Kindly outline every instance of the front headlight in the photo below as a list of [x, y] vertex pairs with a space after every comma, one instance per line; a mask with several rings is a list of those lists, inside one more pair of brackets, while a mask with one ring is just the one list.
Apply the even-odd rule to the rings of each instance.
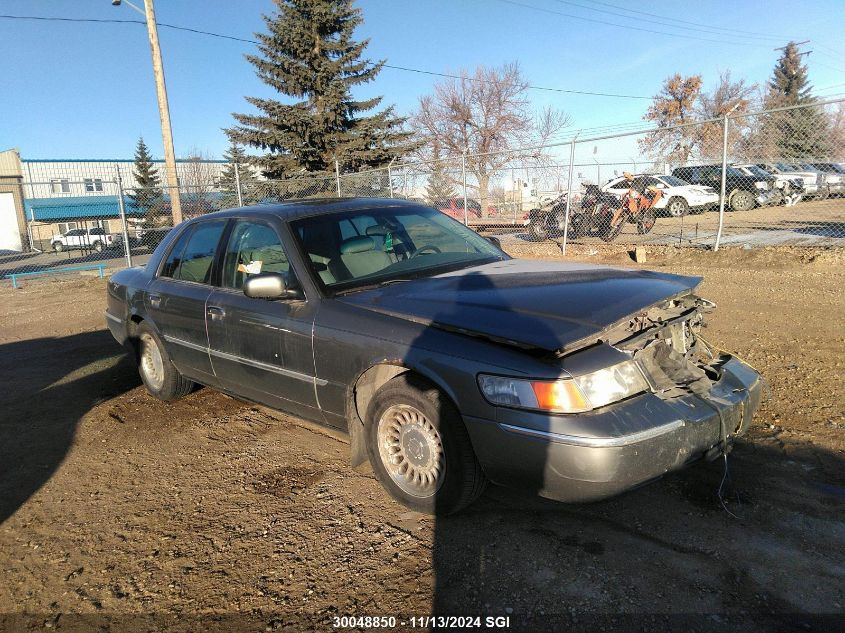
[[637, 365], [631, 361], [625, 361], [616, 365], [577, 377], [554, 380], [533, 380], [481, 374], [478, 378], [479, 386], [485, 398], [492, 404], [558, 413], [577, 413], [591, 410], [648, 390], [649, 386]]

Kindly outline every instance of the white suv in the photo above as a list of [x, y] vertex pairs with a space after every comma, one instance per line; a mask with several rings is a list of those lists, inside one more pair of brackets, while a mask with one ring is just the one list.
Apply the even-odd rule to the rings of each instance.
[[65, 250], [76, 249], [92, 249], [98, 252], [102, 251], [106, 248], [112, 246], [114, 241], [114, 236], [108, 234], [104, 228], [100, 227], [95, 227], [88, 229], [81, 228], [69, 230], [65, 233], [52, 236], [51, 241], [51, 246], [55, 252], [61, 252]]
[[[636, 178], [645, 178], [648, 186], [655, 186], [662, 190], [662, 197], [655, 206], [655, 209], [663, 210], [670, 215], [677, 217], [685, 215], [692, 209], [702, 211], [711, 206], [719, 204], [719, 193], [711, 187], [691, 184], [686, 181], [671, 175], [655, 174], [649, 175], [637, 175]], [[624, 195], [628, 190], [624, 176], [612, 180], [602, 186], [600, 190], [620, 196]]]

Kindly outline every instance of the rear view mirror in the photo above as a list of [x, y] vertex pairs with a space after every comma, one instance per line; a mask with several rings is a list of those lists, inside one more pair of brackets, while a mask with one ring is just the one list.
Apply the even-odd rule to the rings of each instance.
[[486, 239], [490, 242], [495, 246], [501, 250], [502, 247], [499, 238], [494, 236], [488, 236]]
[[272, 299], [298, 298], [302, 295], [299, 291], [289, 288], [286, 281], [285, 276], [279, 273], [262, 273], [249, 276], [244, 282], [243, 291], [246, 296], [253, 298]]

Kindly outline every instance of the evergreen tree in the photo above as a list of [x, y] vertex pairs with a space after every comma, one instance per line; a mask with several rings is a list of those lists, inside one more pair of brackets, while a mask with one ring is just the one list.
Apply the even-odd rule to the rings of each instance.
[[[227, 151], [222, 155], [227, 164], [220, 174], [220, 188], [223, 194], [222, 203], [223, 208], [238, 206], [237, 186], [239, 181], [242, 195], [241, 197], [244, 205], [252, 204], [258, 201], [256, 198], [258, 186], [258, 180], [252, 168], [249, 164], [249, 159], [243, 150], [232, 141]], [[238, 170], [237, 179], [234, 169]]]
[[302, 172], [325, 174], [333, 172], [336, 158], [347, 172], [381, 166], [407, 151], [410, 135], [400, 129], [405, 119], [396, 117], [392, 107], [369, 115], [365, 114], [380, 106], [381, 96], [357, 102], [351, 97], [351, 88], [374, 80], [384, 62], [373, 64], [362, 56], [368, 44], [367, 40], [356, 42], [352, 39], [354, 29], [363, 22], [361, 11], [353, 7], [351, 0], [274, 0], [279, 13], [264, 17], [268, 32], [257, 34], [259, 55], [247, 55], [259, 78], [287, 99], [283, 101], [267, 98], [247, 97], [247, 101], [258, 110], [257, 114], [233, 114], [238, 125], [226, 131], [234, 143], [261, 149], [267, 153], [252, 160], [268, 178], [283, 178]]
[[[789, 162], [799, 160], [825, 160], [831, 151], [830, 121], [827, 113], [820, 107], [806, 107], [766, 115], [760, 128], [761, 139], [758, 145], [769, 148], [767, 153], [777, 152], [776, 158]], [[801, 54], [795, 42], [790, 42], [783, 48], [783, 52], [775, 67], [764, 102], [765, 109], [802, 105], [810, 106], [815, 102], [807, 74], [807, 66], [801, 63]]]
[[135, 149], [133, 176], [135, 180], [135, 188], [127, 195], [130, 205], [137, 209], [141, 210], [148, 220], [155, 222], [163, 212], [164, 200], [159, 174], [146, 145], [141, 136]]
[[439, 143], [435, 140], [432, 146], [432, 158], [433, 162], [426, 187], [426, 198], [433, 203], [439, 200], [456, 197], [453, 178], [448, 175], [446, 168], [446, 164], [441, 160]]

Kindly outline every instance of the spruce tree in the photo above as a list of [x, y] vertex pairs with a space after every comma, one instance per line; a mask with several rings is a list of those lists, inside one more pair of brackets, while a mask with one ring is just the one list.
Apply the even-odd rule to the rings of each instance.
[[261, 80], [279, 93], [283, 100], [247, 96], [247, 101], [259, 111], [255, 114], [232, 114], [239, 125], [227, 130], [232, 142], [266, 151], [252, 160], [268, 178], [283, 178], [306, 172], [313, 174], [328, 174], [334, 171], [334, 160], [338, 160], [346, 172], [381, 166], [407, 151], [410, 134], [400, 130], [405, 120], [396, 116], [392, 107], [370, 114], [383, 100], [379, 97], [359, 101], [351, 97], [353, 87], [372, 81], [383, 67], [383, 62], [372, 63], [362, 56], [368, 44], [367, 40], [357, 42], [352, 39], [355, 28], [363, 22], [361, 11], [353, 7], [351, 0], [275, 0], [277, 14], [263, 16], [268, 33], [256, 33], [259, 54], [246, 56]]
[[142, 137], [140, 137], [137, 144], [134, 159], [133, 176], [135, 180], [135, 187], [127, 196], [130, 205], [143, 213], [149, 221], [155, 222], [162, 213], [164, 200], [159, 174], [148, 149]]
[[[242, 200], [244, 205], [252, 204], [256, 202], [258, 180], [252, 168], [249, 164], [249, 160], [242, 148], [232, 142], [223, 157], [227, 164], [220, 174], [220, 188], [223, 194], [221, 202], [224, 209], [238, 205], [237, 187], [240, 182]], [[234, 169], [238, 170], [237, 179]]]
[[764, 135], [763, 143], [775, 148], [779, 159], [789, 162], [804, 160], [826, 160], [831, 149], [830, 136], [830, 120], [823, 108], [810, 106], [815, 102], [807, 74], [807, 66], [801, 63], [801, 54], [795, 42], [790, 42], [784, 47], [783, 52], [774, 69], [773, 76], [769, 83], [764, 105], [766, 109], [803, 105], [808, 107], [774, 113], [766, 116], [760, 133]]
[[432, 166], [426, 187], [426, 197], [430, 202], [434, 203], [440, 200], [456, 197], [453, 180], [448, 174], [446, 168], [446, 164], [441, 160], [439, 143], [435, 140], [432, 146]]

